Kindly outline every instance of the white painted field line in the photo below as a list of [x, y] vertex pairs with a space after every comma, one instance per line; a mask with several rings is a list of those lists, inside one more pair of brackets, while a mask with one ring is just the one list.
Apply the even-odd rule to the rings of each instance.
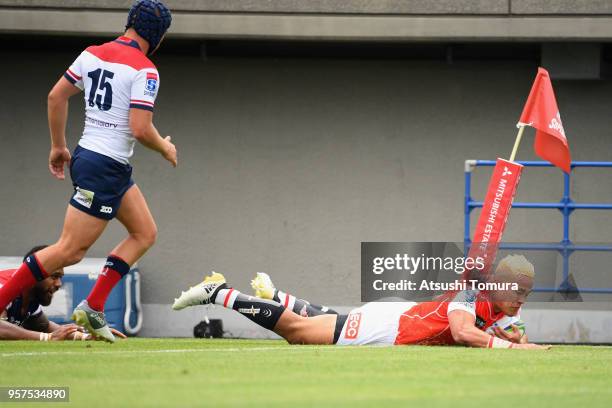
[[40, 351], [26, 352], [4, 353], [0, 354], [2, 358], [20, 357], [27, 356], [80, 355], [89, 355], [89, 356], [110, 354], [117, 355], [132, 355], [149, 354], [172, 353], [195, 353], [218, 352], [254, 352], [287, 350], [293, 352], [302, 352], [316, 350], [338, 350], [343, 349], [345, 350], [359, 348], [359, 349], [368, 348], [378, 348], [380, 347], [364, 346], [353, 347], [341, 346], [311, 346], [305, 345], [303, 346], [260, 347], [250, 347], [240, 348], [236, 347], [218, 348], [186, 349], [172, 349], [150, 350], [117, 350], [119, 351], [105, 350], [99, 351], [93, 350], [71, 351]]

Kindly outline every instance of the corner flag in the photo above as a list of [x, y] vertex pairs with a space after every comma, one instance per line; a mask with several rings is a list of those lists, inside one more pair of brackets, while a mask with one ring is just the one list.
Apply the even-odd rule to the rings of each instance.
[[536, 128], [536, 133], [534, 146], [535, 152], [541, 158], [550, 162], [564, 171], [569, 174], [571, 160], [569, 148], [561, 118], [548, 72], [544, 68], [539, 68], [537, 75], [519, 120], [518, 126], [530, 126]]

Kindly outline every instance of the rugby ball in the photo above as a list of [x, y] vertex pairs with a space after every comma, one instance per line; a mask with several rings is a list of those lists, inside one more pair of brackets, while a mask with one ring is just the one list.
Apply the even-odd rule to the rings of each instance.
[[525, 324], [520, 318], [516, 317], [505, 316], [496, 322], [485, 331], [490, 334], [494, 334], [494, 328], [499, 327], [508, 333], [512, 333], [513, 331], [512, 325], [516, 325], [523, 336], [526, 330]]

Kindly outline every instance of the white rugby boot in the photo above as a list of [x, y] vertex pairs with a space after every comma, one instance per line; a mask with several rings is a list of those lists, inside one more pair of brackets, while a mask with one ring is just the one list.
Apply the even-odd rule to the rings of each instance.
[[196, 285], [191, 287], [187, 290], [182, 292], [180, 296], [174, 300], [172, 308], [175, 310], [181, 310], [189, 306], [204, 305], [211, 304], [211, 299], [214, 299], [214, 296], [219, 290], [227, 287], [225, 277], [221, 274], [213, 271], [210, 276], [206, 276], [202, 282]]

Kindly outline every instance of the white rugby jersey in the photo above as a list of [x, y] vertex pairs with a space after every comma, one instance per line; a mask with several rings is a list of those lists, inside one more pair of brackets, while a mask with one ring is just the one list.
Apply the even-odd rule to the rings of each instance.
[[155, 99], [159, 88], [159, 75], [155, 66], [140, 49], [137, 42], [127, 37], [120, 37], [115, 40], [98, 46], [91, 46], [84, 50], [64, 74], [65, 79], [84, 91], [85, 109], [85, 123], [83, 135], [79, 142], [80, 147], [105, 155], [125, 164], [133, 154], [135, 139], [132, 135], [129, 125], [129, 109], [135, 108], [153, 111]]

